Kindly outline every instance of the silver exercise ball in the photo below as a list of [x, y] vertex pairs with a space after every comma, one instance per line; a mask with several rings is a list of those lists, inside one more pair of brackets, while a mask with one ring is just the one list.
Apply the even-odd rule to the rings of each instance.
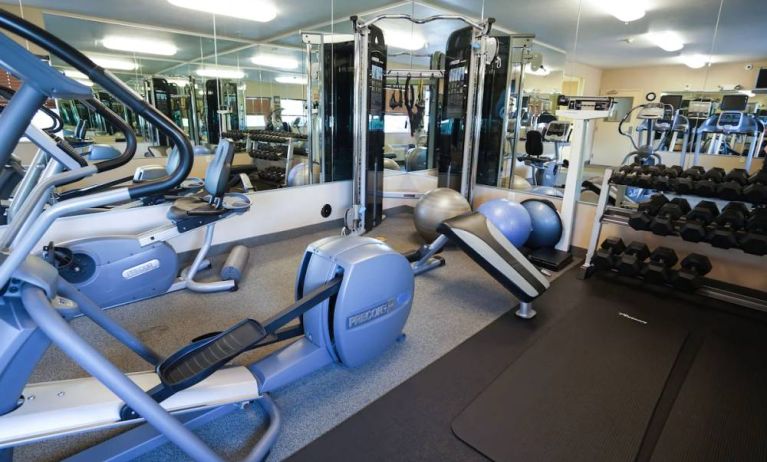
[[414, 213], [414, 220], [416, 228], [419, 233], [427, 242], [432, 242], [438, 235], [436, 228], [440, 223], [446, 220], [463, 214], [471, 211], [470, 203], [458, 192], [449, 188], [438, 188], [430, 191], [421, 198], [416, 205]]
[[[288, 174], [287, 184], [291, 187], [294, 186], [300, 186], [309, 184], [308, 171], [306, 162], [301, 162], [292, 167]], [[320, 165], [315, 163], [313, 170], [313, 177], [315, 182], [319, 182], [320, 173]]]
[[386, 169], [399, 171], [400, 167], [398, 163], [393, 159], [388, 158], [384, 158], [383, 166], [385, 170]]
[[513, 175], [511, 180], [510, 189], [521, 190], [530, 190], [533, 188], [529, 181], [524, 178], [517, 175]]

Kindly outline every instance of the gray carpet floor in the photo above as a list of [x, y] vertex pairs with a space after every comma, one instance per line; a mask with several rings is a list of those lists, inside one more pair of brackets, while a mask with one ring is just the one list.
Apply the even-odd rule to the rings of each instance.
[[[273, 396], [283, 415], [283, 429], [269, 459], [274, 461], [283, 459], [329, 430], [419, 371], [489, 324], [515, 305], [515, 299], [459, 250], [449, 247], [444, 253], [448, 265], [416, 278], [416, 292], [412, 312], [405, 329], [406, 338], [370, 363], [352, 370], [336, 365], [329, 366], [278, 391]], [[253, 247], [249, 265], [238, 292], [205, 295], [181, 292], [113, 309], [108, 313], [159, 352], [168, 355], [198, 335], [225, 328], [244, 318], [263, 319], [292, 302], [295, 273], [304, 249], [313, 240], [339, 232], [334, 229]], [[264, 420], [260, 409], [248, 407], [217, 420], [201, 428], [197, 433], [220, 454], [229, 459], [239, 459], [247, 453], [264, 429]], [[68, 437], [19, 448], [15, 452], [16, 460], [41, 462], [59, 460], [123, 430], [122, 429]], [[147, 370], [147, 366], [84, 318], [73, 322], [76, 330], [125, 371]], [[381, 238], [394, 248], [401, 251], [413, 248], [421, 242], [413, 226], [411, 213], [400, 213], [388, 219], [369, 236]], [[33, 381], [75, 378], [86, 374], [58, 350], [51, 348], [34, 374]], [[188, 460], [175, 446], [167, 444], [140, 459], [145, 461]], [[246, 363], [266, 354], [277, 346], [262, 349], [237, 359], [237, 363]]]

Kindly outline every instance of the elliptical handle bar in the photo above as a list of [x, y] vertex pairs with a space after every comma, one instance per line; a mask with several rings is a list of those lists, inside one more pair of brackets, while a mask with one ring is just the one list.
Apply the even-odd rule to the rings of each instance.
[[120, 156], [93, 164], [99, 173], [117, 168], [126, 164], [134, 157], [137, 149], [137, 140], [134, 132], [130, 125], [95, 97], [82, 102], [87, 106], [104, 117], [106, 121], [112, 125], [124, 135], [126, 146]]
[[[53, 125], [49, 127], [42, 130], [50, 134], [56, 133], [62, 129], [64, 125], [59, 115], [44, 105], [40, 107], [40, 111], [42, 112], [52, 119]], [[9, 101], [12, 99], [16, 92], [11, 88], [4, 86], [0, 86], [0, 97]]]
[[[130, 126], [121, 118], [95, 98], [82, 101], [87, 107], [101, 115], [110, 123], [118, 129], [125, 137], [126, 146], [121, 155], [115, 158], [93, 164], [97, 169], [98, 173], [117, 168], [129, 162], [133, 157], [137, 149], [137, 140], [134, 132]], [[55, 112], [45, 106], [41, 106], [40, 110], [52, 119], [55, 124], [51, 127], [44, 129], [47, 133], [53, 135], [64, 127], [61, 117]], [[12, 89], [4, 86], [0, 86], [0, 97], [9, 100], [17, 93]]]
[[167, 117], [145, 101], [130, 88], [102, 67], [98, 66], [83, 54], [51, 33], [5, 10], [0, 10], [0, 27], [21, 37], [49, 51], [89, 77], [90, 80], [99, 85], [122, 102], [137, 114], [145, 119], [169, 138], [179, 150], [180, 161], [172, 173], [161, 179], [128, 187], [129, 198], [135, 199], [159, 193], [177, 186], [187, 177], [192, 168], [194, 160], [192, 145], [181, 130]]

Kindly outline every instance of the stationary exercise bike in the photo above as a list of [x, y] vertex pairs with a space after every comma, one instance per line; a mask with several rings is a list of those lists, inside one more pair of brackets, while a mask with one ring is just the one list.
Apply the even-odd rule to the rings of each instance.
[[[136, 236], [108, 236], [82, 239], [44, 247], [43, 257], [57, 267], [62, 278], [73, 284], [101, 307], [111, 307], [184, 289], [200, 292], [214, 292], [235, 290], [248, 259], [249, 249], [240, 245], [232, 249], [221, 271], [221, 280], [210, 282], [199, 282], [194, 279], [198, 272], [211, 266], [206, 257], [212, 243], [215, 226], [221, 220], [244, 213], [251, 206], [247, 195], [226, 193], [235, 146], [230, 140], [222, 139], [207, 170], [204, 185], [205, 196], [197, 195], [180, 197], [174, 201], [167, 215], [171, 223]], [[181, 271], [178, 254], [167, 241], [202, 226], [206, 227], [204, 243], [191, 266]]]

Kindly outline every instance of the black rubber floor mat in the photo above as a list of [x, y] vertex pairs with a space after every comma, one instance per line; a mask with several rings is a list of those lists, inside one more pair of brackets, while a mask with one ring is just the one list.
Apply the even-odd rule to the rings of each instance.
[[608, 461], [612, 462], [631, 461], [635, 458], [648, 423], [676, 358], [688, 333], [684, 323], [676, 322], [657, 306], [647, 306], [655, 299], [640, 293], [623, 299], [619, 306], [608, 298], [592, 297], [589, 305], [570, 313], [501, 374], [453, 423], [453, 430], [459, 438], [486, 456], [497, 461]]
[[767, 337], [763, 326], [748, 320], [740, 320], [725, 325], [720, 325], [705, 340], [679, 393], [651, 458], [652, 462], [675, 461], [737, 461], [742, 462], [767, 460], [767, 375]]

